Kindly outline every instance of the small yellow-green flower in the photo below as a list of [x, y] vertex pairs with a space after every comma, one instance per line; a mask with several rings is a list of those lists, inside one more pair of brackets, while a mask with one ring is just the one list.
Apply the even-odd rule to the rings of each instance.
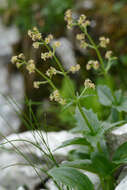
[[34, 60], [30, 59], [32, 60], [29, 60], [26, 66], [27, 71], [28, 69], [29, 74], [34, 73], [36, 68], [35, 65], [35, 64]]
[[40, 44], [38, 43], [40, 42], [34, 42], [33, 45], [34, 48], [37, 49], [38, 49]]
[[84, 83], [86, 89], [87, 88], [95, 89], [95, 85], [90, 79], [86, 79]]
[[34, 88], [38, 89], [40, 84], [40, 81], [34, 81], [33, 85], [34, 87]]
[[99, 43], [100, 47], [105, 48], [106, 48], [109, 43], [110, 43], [110, 39], [109, 38], [101, 37], [99, 38], [100, 42], [100, 45]]
[[80, 69], [80, 65], [78, 64], [74, 66], [73, 66], [70, 67], [69, 71], [73, 73], [73, 74], [79, 71]]
[[46, 75], [51, 78], [52, 76], [57, 74], [57, 70], [53, 67], [52, 66], [46, 71]]
[[112, 56], [112, 51], [107, 51], [105, 55], [106, 60], [107, 59], [110, 59]]

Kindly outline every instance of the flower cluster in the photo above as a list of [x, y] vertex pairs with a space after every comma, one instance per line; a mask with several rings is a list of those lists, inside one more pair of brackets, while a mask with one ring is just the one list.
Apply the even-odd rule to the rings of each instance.
[[100, 47], [105, 48], [106, 48], [109, 43], [110, 43], [110, 39], [109, 38], [101, 37], [99, 38], [100, 44], [99, 43]]
[[64, 18], [67, 23], [67, 27], [68, 29], [72, 29], [73, 23], [72, 15], [72, 11], [70, 9], [66, 11], [65, 16]]
[[88, 18], [83, 14], [79, 17], [78, 22], [78, 23], [81, 27], [85, 28], [90, 25], [90, 21], [85, 19]]
[[46, 40], [44, 40], [46, 44], [48, 44], [52, 41], [50, 40], [53, 40], [53, 36], [54, 35], [50, 34], [44, 39]]
[[40, 43], [38, 42], [34, 42], [33, 45], [34, 48], [37, 49], [39, 48]]
[[112, 51], [107, 51], [105, 55], [105, 58], [109, 60], [110, 58], [111, 60], [112, 55]]
[[56, 90], [51, 94], [50, 95], [50, 100], [53, 101], [53, 100], [60, 103], [62, 105], [66, 104], [66, 102], [62, 97], [61, 99], [60, 94], [58, 90]]
[[94, 68], [95, 70], [99, 69], [100, 64], [99, 63], [97, 60], [91, 60], [87, 63], [86, 68], [87, 70], [91, 70], [89, 69]]
[[86, 79], [84, 83], [86, 89], [87, 88], [95, 89], [95, 85], [90, 79]]
[[34, 41], [40, 41], [42, 39], [42, 35], [41, 34], [35, 26], [33, 29], [28, 31], [28, 36]]
[[71, 66], [69, 70], [69, 71], [73, 73], [73, 74], [79, 71], [80, 69], [80, 65], [78, 64], [74, 65], [76, 66]]
[[43, 59], [45, 61], [50, 58], [52, 58], [53, 54], [53, 52], [52, 51], [48, 51], [50, 52], [41, 53], [41, 59]]
[[51, 78], [52, 78], [52, 76], [57, 74], [57, 70], [53, 67], [52, 66], [46, 71], [46, 75]]
[[88, 45], [85, 41], [85, 37], [84, 33], [80, 33], [82, 34], [77, 34], [76, 37], [76, 39], [80, 41], [80, 47], [85, 49]]
[[34, 73], [36, 68], [35, 65], [34, 59], [33, 61], [31, 58], [31, 61], [30, 59], [26, 65], [26, 69], [28, 70], [29, 74]]
[[18, 68], [21, 67], [24, 61], [25, 61], [25, 57], [23, 53], [22, 53], [17, 56], [13, 56], [11, 59], [12, 64], [16, 64], [17, 69]]
[[60, 47], [61, 45], [62, 44], [58, 41], [56, 41], [53, 43], [53, 47], [56, 48]]

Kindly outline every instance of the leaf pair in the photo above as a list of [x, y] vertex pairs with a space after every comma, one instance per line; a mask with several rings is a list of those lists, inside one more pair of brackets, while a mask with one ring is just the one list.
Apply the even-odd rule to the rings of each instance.
[[99, 85], [97, 88], [98, 95], [99, 99], [99, 102], [104, 106], [112, 107], [116, 108], [118, 112], [124, 111], [127, 112], [127, 98], [125, 95], [124, 97], [121, 90], [118, 90], [113, 93], [111, 92], [110, 88], [109, 88], [105, 85]]

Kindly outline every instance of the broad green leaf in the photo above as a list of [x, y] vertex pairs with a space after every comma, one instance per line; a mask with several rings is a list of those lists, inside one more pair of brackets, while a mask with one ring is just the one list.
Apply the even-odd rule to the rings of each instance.
[[125, 142], [125, 143], [118, 147], [118, 148], [115, 152], [112, 159], [114, 163], [120, 164], [121, 163], [127, 163], [127, 142]]
[[69, 167], [57, 167], [59, 168], [54, 168], [52, 169], [48, 172], [50, 176], [51, 176], [59, 183], [63, 183], [61, 184], [71, 187], [69, 188], [74, 188], [76, 190], [94, 190], [94, 187], [92, 183], [88, 177], [84, 174], [77, 170], [77, 169]]
[[99, 129], [100, 127], [100, 122], [97, 117], [97, 115], [91, 110], [93, 109], [86, 110], [88, 109], [82, 108], [83, 112], [83, 113], [85, 116], [87, 120], [87, 121], [85, 120], [78, 107], [76, 109], [75, 116], [76, 122], [77, 120], [76, 126], [78, 126], [71, 131], [76, 132], [91, 132], [90, 127], [89, 129], [88, 122], [95, 134]]
[[87, 160], [80, 160], [72, 161], [68, 162], [70, 161], [62, 163], [61, 166], [71, 167], [80, 169], [89, 171], [95, 173], [96, 173], [94, 168], [93, 168], [91, 160], [85, 159]]
[[108, 160], [104, 154], [98, 154], [94, 153], [92, 156], [92, 158], [91, 158], [93, 166], [95, 170], [99, 175], [100, 176], [105, 177], [109, 175], [109, 173], [110, 175], [114, 167], [114, 165], [109, 159]]
[[111, 106], [114, 101], [114, 99], [111, 92], [110, 88], [109, 88], [105, 85], [99, 85], [97, 88], [97, 89], [99, 100], [100, 103], [105, 106]]
[[120, 105], [119, 104], [116, 108], [119, 112], [123, 111], [127, 112], [127, 97], [123, 97]]
[[74, 95], [75, 90], [75, 86], [74, 82], [67, 77], [65, 77], [62, 82], [62, 89], [60, 90], [63, 97], [68, 98], [72, 98]]
[[90, 146], [90, 144], [85, 138], [81, 137], [76, 137], [74, 138], [63, 142], [62, 145], [57, 148], [57, 149], [67, 147], [65, 146], [74, 145], [81, 145]]
[[81, 146], [79, 147], [78, 148], [78, 149], [73, 150], [69, 152], [69, 156], [70, 160], [79, 160], [90, 159], [90, 151], [87, 146]]

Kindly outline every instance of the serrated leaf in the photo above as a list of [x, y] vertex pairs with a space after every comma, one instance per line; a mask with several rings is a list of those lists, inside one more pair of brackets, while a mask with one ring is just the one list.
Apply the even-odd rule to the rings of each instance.
[[127, 142], [124, 143], [120, 146], [118, 147], [114, 154], [112, 159], [113, 161], [114, 162], [118, 164], [123, 163], [127, 163]]
[[111, 106], [114, 101], [114, 99], [111, 92], [110, 88], [109, 88], [105, 85], [99, 85], [97, 88], [97, 89], [99, 100], [100, 103], [105, 106]]
[[63, 183], [61, 184], [71, 187], [69, 188], [74, 188], [76, 190], [94, 190], [94, 187], [92, 183], [88, 177], [84, 174], [77, 170], [77, 169], [69, 167], [57, 167], [59, 168], [54, 168], [52, 169], [48, 172], [50, 176], [51, 176], [59, 183]]
[[89, 132], [87, 133], [91, 132], [90, 127], [89, 129], [88, 122], [95, 134], [99, 129], [100, 127], [100, 122], [97, 117], [97, 115], [91, 110], [93, 109], [86, 110], [88, 109], [82, 108], [83, 112], [83, 113], [85, 116], [87, 120], [87, 123], [86, 121], [83, 117], [83, 116], [79, 110], [78, 106], [76, 109], [75, 116], [75, 118], [77, 122], [76, 125], [77, 127], [72, 130], [74, 132]]

